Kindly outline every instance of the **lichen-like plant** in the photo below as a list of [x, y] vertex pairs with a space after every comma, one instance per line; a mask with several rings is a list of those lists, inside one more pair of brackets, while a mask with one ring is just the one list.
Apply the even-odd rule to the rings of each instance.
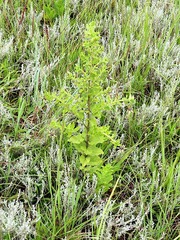
[[50, 100], [55, 100], [58, 105], [62, 108], [62, 113], [65, 117], [69, 113], [73, 114], [76, 118], [79, 125], [77, 128], [74, 123], [65, 124], [64, 120], [61, 122], [54, 121], [50, 124], [59, 128], [67, 135], [68, 142], [72, 143], [74, 147], [79, 153], [80, 168], [83, 172], [91, 175], [95, 174], [97, 177], [97, 189], [105, 189], [102, 191], [107, 191], [110, 187], [113, 179], [114, 167], [109, 163], [105, 163], [103, 159], [103, 147], [110, 143], [113, 146], [118, 146], [120, 141], [115, 140], [108, 126], [100, 126], [99, 122], [105, 111], [111, 108], [116, 103], [110, 96], [108, 88], [104, 89], [105, 81], [107, 77], [107, 58], [103, 56], [103, 46], [100, 45], [100, 38], [99, 33], [95, 31], [95, 23], [93, 22], [87, 26], [81, 52], [79, 58], [79, 60], [75, 67], [75, 71], [72, 73], [68, 73], [68, 78], [72, 83], [75, 88], [75, 93], [71, 94], [63, 88], [58, 95], [54, 94], [47, 94], [46, 98]]

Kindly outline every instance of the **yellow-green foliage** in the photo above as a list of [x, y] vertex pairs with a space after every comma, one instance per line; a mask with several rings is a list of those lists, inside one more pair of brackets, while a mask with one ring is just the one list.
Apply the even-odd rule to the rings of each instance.
[[[99, 33], [95, 31], [95, 23], [91, 22], [86, 28], [84, 40], [78, 62], [75, 67], [75, 71], [72, 73], [68, 73], [68, 79], [72, 81], [76, 89], [75, 93], [72, 95], [64, 89], [61, 90], [59, 95], [53, 94], [47, 94], [47, 99], [56, 101], [62, 109], [63, 115], [71, 113], [76, 117], [78, 123], [80, 123], [83, 128], [75, 127], [74, 122], [67, 125], [64, 132], [68, 137], [68, 142], [71, 142], [80, 155], [79, 159], [82, 171], [91, 175], [95, 174], [98, 179], [98, 190], [101, 186], [105, 191], [109, 189], [113, 176], [113, 168], [110, 164], [106, 164], [103, 160], [103, 150], [101, 145], [110, 143], [115, 146], [119, 146], [119, 141], [114, 139], [108, 126], [99, 126], [98, 122], [102, 116], [104, 111], [108, 110], [115, 104], [115, 100], [111, 99], [108, 93], [109, 89], [105, 89], [103, 88], [107, 75], [107, 61], [106, 57], [103, 57], [103, 48], [100, 44], [100, 38]], [[62, 129], [63, 121], [60, 123], [53, 121], [50, 125]]]

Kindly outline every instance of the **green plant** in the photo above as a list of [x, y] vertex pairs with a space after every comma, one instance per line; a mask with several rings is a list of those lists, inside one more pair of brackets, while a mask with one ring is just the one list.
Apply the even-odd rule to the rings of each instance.
[[109, 109], [117, 102], [110, 97], [108, 88], [104, 89], [103, 87], [107, 76], [107, 58], [103, 56], [103, 48], [100, 44], [100, 38], [99, 33], [95, 31], [95, 23], [93, 22], [87, 25], [87, 29], [85, 32], [85, 37], [80, 54], [78, 63], [76, 64], [74, 73], [68, 73], [68, 79], [71, 80], [75, 87], [75, 93], [71, 94], [64, 89], [61, 90], [59, 95], [53, 94], [46, 94], [46, 98], [50, 100], [55, 100], [62, 109], [63, 116], [65, 116], [69, 113], [73, 113], [79, 125], [76, 128], [74, 123], [65, 124], [64, 117], [60, 124], [56, 121], [52, 121], [51, 126], [60, 128], [67, 136], [68, 142], [71, 142], [80, 155], [79, 159], [80, 163], [80, 168], [83, 172], [91, 175], [95, 174], [98, 179], [98, 188], [103, 187], [105, 192], [111, 186], [111, 182], [113, 179], [113, 175], [114, 171], [113, 166], [109, 163], [106, 164], [103, 159], [104, 147], [110, 144], [115, 147], [119, 145], [119, 141], [114, 139], [111, 131], [108, 126], [100, 126], [99, 123], [104, 111]]
[[[179, 0], [165, 1], [134, 1], [130, 0], [118, 1], [46, 0], [0, 1], [0, 130], [0, 239], [70, 239], [155, 239], [169, 239], [180, 240], [180, 200], [180, 163], [179, 140], [180, 123], [179, 114], [179, 97], [180, 87], [178, 51], [180, 47], [179, 28]], [[103, 107], [101, 117], [95, 117], [98, 127], [107, 126], [121, 138], [121, 146], [114, 149], [111, 140], [94, 145], [105, 153], [98, 155], [102, 162], [92, 178], [88, 175], [88, 167], [93, 172], [95, 168], [87, 164], [84, 171], [79, 159], [82, 154], [75, 148], [76, 144], [69, 141], [71, 137], [85, 132], [85, 122], [77, 117], [71, 108], [79, 98], [79, 88], [74, 80], [64, 75], [70, 71], [80, 78], [81, 74], [75, 71], [75, 62], [81, 66], [80, 53], [85, 50], [82, 46], [85, 25], [91, 21], [95, 21], [108, 57], [108, 79], [103, 78], [100, 84], [108, 92], [101, 96], [105, 99], [109, 94], [106, 86], [111, 86], [111, 96], [119, 96], [119, 101], [109, 110]], [[61, 100], [52, 108], [55, 103], [42, 101], [46, 91], [63, 94]], [[59, 129], [50, 130], [51, 136], [43, 136], [43, 127], [49, 125], [52, 115], [55, 121], [50, 123]], [[132, 95], [136, 98], [136, 104], [132, 106], [123, 97]], [[109, 191], [96, 194], [94, 189], [108, 188], [112, 185]], [[39, 221], [35, 222], [36, 214]], [[123, 105], [118, 105], [121, 100]]]
[[58, 0], [54, 1], [46, 1], [44, 5], [44, 17], [46, 21], [48, 21], [52, 22], [56, 18], [63, 15], [65, 10], [65, 1], [63, 0]]

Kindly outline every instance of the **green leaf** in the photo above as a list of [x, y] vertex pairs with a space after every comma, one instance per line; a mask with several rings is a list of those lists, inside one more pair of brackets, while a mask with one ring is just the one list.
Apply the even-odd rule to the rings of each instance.
[[92, 156], [96, 156], [100, 155], [104, 153], [102, 149], [92, 145], [93, 146], [89, 146], [86, 150], [86, 153], [85, 154]]
[[[93, 145], [92, 147], [91, 145], [87, 148], [83, 138], [82, 136], [81, 143], [78, 139], [76, 143], [79, 145], [76, 145], [76, 148], [81, 154], [91, 156], [97, 156], [104, 153], [101, 148], [99, 148]], [[75, 140], [76, 142], [76, 139]]]
[[58, 122], [56, 120], [52, 120], [50, 124], [50, 127], [57, 129], [59, 128], [60, 130], [62, 127], [62, 125]]
[[103, 158], [102, 160], [99, 156], [87, 157], [82, 156], [80, 157], [81, 159], [81, 164], [83, 164], [82, 168], [81, 166], [81, 170], [82, 170], [89, 173], [92, 177], [92, 175], [97, 173], [98, 170], [100, 170], [103, 163]]
[[72, 136], [68, 141], [74, 144], [79, 144], [83, 142], [84, 140], [81, 134], [77, 134], [79, 135]]
[[93, 135], [90, 137], [90, 141], [89, 144], [92, 145], [97, 145], [99, 143], [103, 143], [105, 141], [105, 137], [102, 135], [100, 134], [96, 135], [97, 134]]
[[74, 121], [73, 123], [69, 123], [66, 128], [67, 133], [71, 134], [72, 136], [72, 133], [75, 133], [79, 131], [80, 127], [78, 126], [79, 127], [75, 127]]
[[114, 171], [113, 166], [110, 165], [112, 164], [107, 164], [101, 168], [99, 172], [97, 172], [98, 182], [98, 186], [97, 188], [98, 190], [102, 188], [104, 193], [105, 192], [112, 186], [113, 175]]
[[90, 159], [89, 165], [92, 166], [99, 166], [97, 165], [102, 166], [103, 162], [103, 159], [98, 156], [91, 156]]
[[81, 164], [81, 170], [82, 170], [88, 165], [90, 161], [90, 157], [86, 157], [82, 155], [81, 155], [79, 159]]

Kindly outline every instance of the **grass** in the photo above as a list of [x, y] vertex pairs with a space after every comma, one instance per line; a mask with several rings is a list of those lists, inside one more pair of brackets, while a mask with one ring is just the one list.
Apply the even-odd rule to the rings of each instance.
[[[43, 239], [132, 239], [179, 240], [180, 236], [180, 154], [179, 146], [180, 122], [180, 82], [179, 61], [180, 57], [179, 32], [179, 0], [161, 1], [131, 1], [127, 0], [87, 1], [64, 1], [60, 0], [52, 1], [46, 0], [37, 2], [33, 1], [11, 1], [0, 1], [0, 239]], [[67, 72], [73, 72], [81, 51], [83, 38], [86, 25], [94, 20], [101, 37], [101, 43], [104, 47], [104, 54], [108, 59], [108, 76], [104, 85], [111, 89], [111, 96], [117, 96], [119, 100], [133, 96], [136, 103], [124, 102], [107, 111], [100, 120], [100, 124], [109, 126], [121, 143], [115, 150], [107, 145], [103, 158], [110, 163], [116, 159], [119, 169], [113, 176], [113, 186], [106, 192], [96, 192], [97, 181], [96, 176], [92, 178], [79, 170], [79, 157], [77, 152], [59, 131], [51, 129], [49, 125], [52, 119], [61, 119], [61, 109], [46, 101], [45, 92], [57, 92], [62, 88], [68, 89], [73, 96], [77, 90], [67, 76]], [[66, 123], [74, 122], [78, 124], [70, 113], [65, 119]]]

